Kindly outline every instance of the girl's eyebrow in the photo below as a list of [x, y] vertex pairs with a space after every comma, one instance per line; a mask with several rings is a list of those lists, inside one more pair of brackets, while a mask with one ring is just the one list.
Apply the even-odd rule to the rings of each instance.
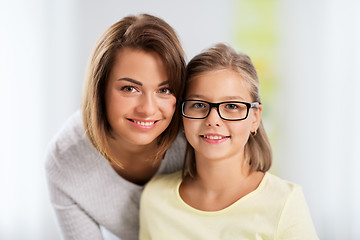
[[[134, 79], [126, 77], [118, 79], [118, 81], [127, 81], [135, 84], [141, 86], [143, 85], [143, 83]], [[167, 81], [162, 82], [157, 86], [163, 86], [169, 84], [169, 83], [168, 79]]]
[[[223, 102], [225, 99], [225, 101], [238, 100], [243, 100], [245, 99], [240, 96], [226, 96], [223, 98], [221, 98]], [[206, 97], [202, 95], [194, 94], [192, 95], [187, 96], [187, 98], [194, 98], [205, 99]]]
[[187, 98], [201, 98], [199, 99], [204, 98], [204, 96], [196, 94], [191, 94], [193, 95], [188, 95]]
[[228, 96], [223, 99], [225, 100], [240, 100], [238, 99], [243, 100], [245, 99], [240, 96]]

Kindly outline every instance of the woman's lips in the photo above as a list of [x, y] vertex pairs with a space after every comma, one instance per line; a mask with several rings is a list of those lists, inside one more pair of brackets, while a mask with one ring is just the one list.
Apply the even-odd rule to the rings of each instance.
[[151, 129], [155, 127], [159, 121], [160, 120], [140, 120], [132, 119], [128, 119], [134, 126], [140, 129]]

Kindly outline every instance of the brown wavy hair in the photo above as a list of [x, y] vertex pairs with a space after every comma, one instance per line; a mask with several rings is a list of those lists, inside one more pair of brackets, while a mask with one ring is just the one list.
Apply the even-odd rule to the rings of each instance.
[[[154, 52], [158, 54], [164, 63], [168, 75], [169, 85], [176, 99], [180, 99], [183, 93], [185, 78], [185, 66], [184, 53], [179, 40], [174, 29], [163, 20], [157, 17], [146, 14], [141, 14], [136, 16], [132, 15], [125, 17], [110, 27], [99, 39], [91, 56], [89, 64], [83, 91], [82, 110], [84, 128], [88, 138], [92, 144], [108, 161], [121, 167], [121, 165], [111, 154], [108, 138], [111, 137], [111, 127], [107, 119], [105, 104], [105, 91], [108, 81], [108, 77], [113, 66], [117, 52], [124, 48], [130, 48], [147, 52]], [[153, 160], [160, 159], [176, 138], [179, 128], [181, 119], [178, 106], [177, 107], [171, 122], [167, 129], [158, 137], [158, 150]]]
[[[252, 99], [252, 101], [261, 103], [259, 88], [259, 81], [257, 73], [251, 60], [246, 54], [238, 53], [232, 48], [225, 44], [219, 43], [213, 47], [195, 56], [188, 64], [186, 68], [186, 82], [203, 73], [224, 69], [230, 69], [240, 74], [247, 83]], [[258, 171], [265, 172], [270, 169], [272, 162], [272, 151], [271, 146], [263, 125], [262, 120], [254, 137], [251, 133], [244, 149], [245, 155], [245, 163], [250, 164], [250, 171]], [[193, 147], [188, 142], [187, 147], [187, 153], [185, 156], [183, 171], [183, 177], [189, 175], [192, 177], [196, 175], [196, 166], [195, 155]], [[186, 92], [184, 92], [183, 100], [184, 99]]]

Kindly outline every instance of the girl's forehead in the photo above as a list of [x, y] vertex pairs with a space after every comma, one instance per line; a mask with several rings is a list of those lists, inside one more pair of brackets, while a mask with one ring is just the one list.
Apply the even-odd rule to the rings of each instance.
[[235, 82], [235, 81], [245, 85], [247, 84], [247, 80], [238, 72], [234, 70], [225, 68], [227, 69], [220, 69], [211, 71], [207, 71], [197, 74], [189, 79], [188, 82], [189, 83], [194, 81], [195, 80], [211, 79], [215, 79], [219, 81], [220, 82], [224, 81], [226, 78], [226, 80], [230, 79]]
[[194, 77], [190, 79], [187, 84], [186, 96], [189, 97], [195, 95], [203, 96], [210, 99], [211, 98], [221, 99], [224, 98], [232, 98], [230, 97], [238, 98], [249, 99], [250, 96], [249, 85], [244, 77], [237, 72], [232, 70], [226, 69], [221, 70], [205, 72]]

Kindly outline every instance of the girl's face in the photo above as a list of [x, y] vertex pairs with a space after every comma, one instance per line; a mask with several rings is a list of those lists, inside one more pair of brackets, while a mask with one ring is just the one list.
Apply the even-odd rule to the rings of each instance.
[[[229, 121], [221, 119], [216, 108], [212, 108], [209, 115], [204, 119], [191, 119], [183, 117], [183, 123], [186, 136], [189, 142], [195, 151], [197, 161], [200, 159], [227, 159], [232, 158], [239, 159], [243, 159], [244, 147], [248, 140], [249, 134], [257, 129], [260, 123], [262, 108], [261, 104], [258, 109], [250, 108], [249, 113], [246, 119], [238, 121]], [[201, 100], [216, 103], [227, 101], [238, 101], [252, 103], [253, 101], [250, 95], [246, 81], [236, 71], [226, 69], [224, 70], [206, 72], [198, 76], [193, 78], [188, 82], [185, 100], [193, 99], [194, 100]]]
[[126, 144], [145, 145], [152, 143], [170, 124], [175, 109], [176, 99], [169, 88], [169, 84], [165, 67], [159, 56], [155, 53], [132, 49], [128, 48], [124, 48], [118, 52], [108, 80], [105, 95], [105, 99], [107, 118], [112, 129], [112, 133], [116, 140]]

